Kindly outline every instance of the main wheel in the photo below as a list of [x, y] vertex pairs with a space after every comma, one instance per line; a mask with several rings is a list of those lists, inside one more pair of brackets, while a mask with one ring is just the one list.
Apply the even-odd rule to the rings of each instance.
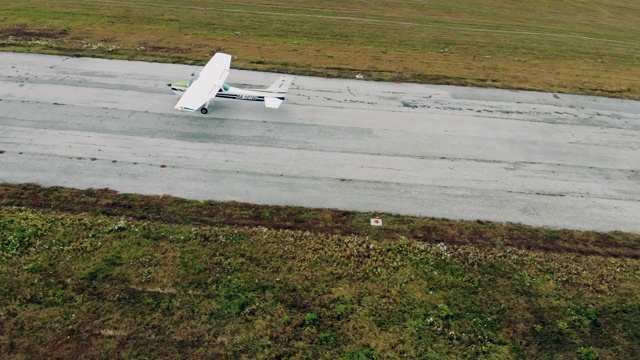
[[202, 107], [200, 110], [200, 111], [202, 114], [206, 114], [208, 113], [208, 109], [206, 107]]

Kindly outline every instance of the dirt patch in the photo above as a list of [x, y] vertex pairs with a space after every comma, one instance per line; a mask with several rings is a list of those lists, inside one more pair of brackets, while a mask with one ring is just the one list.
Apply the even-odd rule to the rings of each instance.
[[0, 28], [0, 38], [6, 38], [13, 37], [27, 40], [54, 39], [59, 39], [65, 37], [69, 34], [69, 30], [50, 27], [49, 26], [39, 27], [32, 26], [25, 24], [14, 24]]
[[153, 52], [161, 53], [176, 54], [174, 53], [185, 54], [190, 53], [193, 51], [190, 49], [186, 49], [178, 47], [153, 46], [148, 46], [146, 49]]

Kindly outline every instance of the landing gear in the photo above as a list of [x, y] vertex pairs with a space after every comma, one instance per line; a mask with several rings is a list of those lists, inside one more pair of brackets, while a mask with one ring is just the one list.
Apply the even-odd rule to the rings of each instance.
[[207, 114], [208, 112], [209, 101], [208, 101], [200, 108], [200, 112], [203, 114]]

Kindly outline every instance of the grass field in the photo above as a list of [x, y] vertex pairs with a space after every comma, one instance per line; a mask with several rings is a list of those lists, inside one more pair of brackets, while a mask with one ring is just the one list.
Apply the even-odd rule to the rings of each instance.
[[[357, 359], [637, 359], [640, 355], [640, 235], [535, 228], [514, 224], [460, 221], [381, 214], [384, 227], [369, 226], [370, 213], [218, 202], [119, 194], [108, 189], [82, 191], [0, 183], [0, 352], [2, 358], [253, 359], [270, 358]], [[233, 68], [349, 78], [361, 71], [367, 79], [539, 90], [640, 99], [640, 2], [610, 0], [598, 2], [537, 0], [526, 2], [488, 0], [472, 1], [296, 1], [294, 5], [274, 1], [62, 0], [0, 1], [0, 50], [202, 64], [217, 50], [234, 54]]]
[[325, 76], [352, 77], [361, 71], [368, 79], [540, 90], [640, 99], [640, 3], [612, 0], [588, 3], [576, 0], [558, 2], [539, 0], [523, 3], [491, 0], [430, 2], [413, 0], [368, 2], [359, 0], [335, 1], [296, 1], [295, 5], [284, 5], [280, 2], [259, 0], [235, 1], [197, 0], [185, 2], [161, 0], [124, 1], [34, 0], [29, 2], [0, 0], [0, 49], [7, 51], [32, 51], [49, 53], [202, 64], [217, 50], [234, 54], [233, 67]]
[[108, 189], [82, 191], [26, 185], [0, 185], [0, 353], [11, 358], [249, 358], [382, 359], [409, 358], [432, 359], [634, 359], [640, 350], [640, 235], [547, 230], [511, 225], [382, 215], [386, 225], [381, 228], [368, 226], [369, 214], [321, 209], [287, 208], [118, 194]]

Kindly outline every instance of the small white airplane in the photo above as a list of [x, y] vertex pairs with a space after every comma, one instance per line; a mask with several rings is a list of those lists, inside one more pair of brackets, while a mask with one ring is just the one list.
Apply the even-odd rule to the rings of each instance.
[[273, 108], [278, 108], [285, 99], [286, 92], [291, 84], [293, 79], [285, 76], [282, 77], [267, 89], [241, 89], [230, 86], [224, 83], [229, 73], [231, 59], [231, 55], [223, 53], [216, 53], [203, 69], [200, 74], [188, 82], [169, 83], [168, 85], [175, 94], [182, 97], [174, 107], [179, 110], [192, 111], [198, 110], [203, 114], [207, 114], [210, 101], [216, 97], [230, 99], [252, 101], [263, 101], [266, 107]]

